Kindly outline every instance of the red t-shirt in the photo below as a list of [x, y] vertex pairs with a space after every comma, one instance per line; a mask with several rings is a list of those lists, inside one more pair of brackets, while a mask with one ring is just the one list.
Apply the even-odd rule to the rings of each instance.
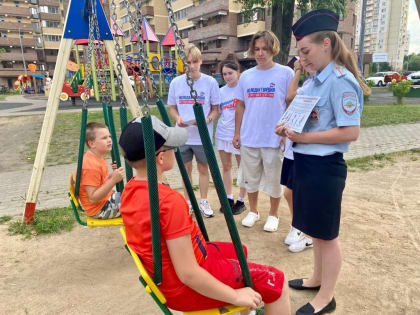
[[[194, 252], [197, 261], [199, 265], [203, 264], [207, 255], [207, 245], [202, 235], [189, 212], [189, 208], [183, 196], [168, 186], [160, 184], [158, 186], [161, 236], [162, 270], [162, 283], [159, 287], [163, 294], [167, 297], [175, 296], [181, 293], [187, 287], [181, 282], [177, 276], [172, 263], [167, 246], [166, 241], [190, 234]], [[123, 219], [126, 231], [128, 244], [140, 257], [146, 269], [153, 276], [153, 259], [151, 225], [147, 181], [141, 180], [135, 180], [133, 177], [125, 186], [122, 194], [120, 211]]]
[[[112, 188], [105, 197], [101, 200], [95, 203], [91, 203], [87, 194], [85, 186], [89, 186], [100, 187], [105, 183], [108, 177], [108, 167], [105, 158], [100, 158], [90, 151], [88, 150], [84, 155], [83, 159], [81, 179], [80, 182], [80, 187], [79, 198], [83, 209], [88, 216], [93, 216], [97, 214], [103, 207], [114, 191]], [[74, 174], [73, 178], [76, 179], [76, 174]]]

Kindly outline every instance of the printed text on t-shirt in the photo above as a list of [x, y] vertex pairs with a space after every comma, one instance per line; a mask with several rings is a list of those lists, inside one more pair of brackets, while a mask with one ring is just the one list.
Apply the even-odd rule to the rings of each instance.
[[247, 89], [248, 97], [249, 98], [274, 98], [275, 90], [275, 84], [271, 82], [269, 87], [257, 88], [251, 88]]
[[229, 109], [234, 110], [236, 106], [237, 102], [237, 99], [235, 98], [230, 100], [229, 100], [220, 104], [220, 106], [221, 110], [225, 110]]
[[[190, 96], [179, 96], [179, 105], [188, 104], [194, 104], [194, 99]], [[197, 102], [201, 104], [204, 104], [205, 102], [205, 96], [198, 96], [197, 98]]]

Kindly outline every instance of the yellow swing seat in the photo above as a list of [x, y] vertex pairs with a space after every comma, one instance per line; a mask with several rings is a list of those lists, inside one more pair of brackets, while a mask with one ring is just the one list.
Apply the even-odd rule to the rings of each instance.
[[90, 227], [91, 228], [100, 227], [119, 226], [123, 226], [123, 221], [121, 217], [117, 218], [109, 219], [96, 219], [91, 217], [87, 217], [86, 222], [82, 221], [79, 216], [78, 212], [79, 210], [83, 211], [80, 203], [78, 199], [75, 195], [75, 182], [73, 178], [73, 174], [70, 175], [69, 192], [68, 190], [69, 199], [73, 209], [73, 212], [79, 224]]
[[[147, 293], [151, 294], [162, 310], [166, 309], [169, 313], [169, 311], [166, 306], [166, 299], [146, 270], [143, 265], [138, 255], [129, 247], [127, 243], [125, 230], [121, 226], [120, 231], [122, 236], [126, 247], [130, 253], [134, 262], [137, 267], [140, 274], [140, 280], [143, 284]], [[245, 307], [241, 307], [230, 305], [228, 305], [223, 307], [205, 310], [198, 311], [184, 312], [184, 315], [222, 315], [234, 314], [239, 312], [245, 309]]]

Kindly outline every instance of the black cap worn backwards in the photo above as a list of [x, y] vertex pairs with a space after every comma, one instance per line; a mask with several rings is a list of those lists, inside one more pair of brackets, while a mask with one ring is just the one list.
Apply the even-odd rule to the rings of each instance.
[[320, 9], [318, 10], [310, 11], [299, 19], [292, 27], [293, 33], [297, 41], [301, 40], [305, 36], [316, 32], [323, 31], [337, 31], [339, 20], [339, 16], [334, 12], [330, 10], [324, 9]]

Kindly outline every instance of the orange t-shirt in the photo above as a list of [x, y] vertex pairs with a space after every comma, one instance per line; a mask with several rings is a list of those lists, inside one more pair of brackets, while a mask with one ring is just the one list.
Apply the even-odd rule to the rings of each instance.
[[[159, 183], [158, 187], [159, 199], [161, 242], [162, 264], [162, 283], [159, 287], [163, 294], [167, 297], [172, 297], [177, 295], [187, 288], [178, 278], [172, 263], [167, 246], [166, 241], [190, 234], [194, 252], [198, 264], [202, 265], [207, 255], [207, 245], [202, 235], [189, 212], [189, 208], [183, 196], [168, 186]], [[146, 180], [135, 180], [133, 177], [125, 186], [121, 198], [121, 205], [120, 210], [124, 223], [126, 231], [128, 244], [140, 257], [146, 269], [153, 276], [153, 259], [151, 226], [148, 189]]]
[[[105, 159], [97, 157], [93, 152], [87, 151], [84, 155], [83, 159], [82, 172], [81, 176], [79, 197], [82, 207], [88, 216], [93, 216], [97, 214], [103, 207], [107, 201], [114, 191], [115, 190], [111, 190], [103, 199], [96, 203], [91, 203], [88, 197], [85, 186], [90, 186], [99, 187], [103, 185], [106, 181], [108, 177], [108, 167]], [[77, 176], [74, 174], [74, 178]]]

